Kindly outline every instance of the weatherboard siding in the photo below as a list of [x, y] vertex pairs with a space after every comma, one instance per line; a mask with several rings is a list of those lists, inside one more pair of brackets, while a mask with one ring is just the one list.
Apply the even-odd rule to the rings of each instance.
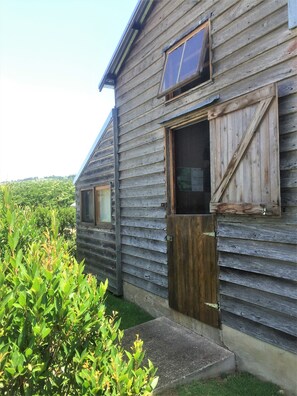
[[[220, 300], [223, 323], [258, 338], [296, 353], [296, 324], [297, 282], [296, 274], [297, 172], [296, 148], [297, 132], [296, 96], [297, 92], [297, 63], [296, 52], [297, 29], [288, 30], [287, 0], [263, 1], [259, 0], [241, 1], [222, 0], [212, 1], [197, 1], [164, 0], [156, 2], [117, 79], [115, 94], [119, 117], [119, 166], [123, 280], [164, 298], [168, 297], [166, 226], [165, 132], [161, 121], [183, 112], [213, 95], [220, 95], [220, 103], [275, 82], [277, 86], [279, 102], [281, 196], [282, 214], [281, 219], [271, 218], [217, 216], [217, 228], [218, 261], [220, 268]], [[163, 49], [184, 33], [209, 16], [211, 21], [211, 40], [213, 79], [210, 83], [195, 88], [165, 104], [165, 97], [157, 98], [164, 60]]]
[[[115, 203], [114, 180], [114, 139], [113, 122], [111, 120], [104, 131], [86, 164], [79, 176], [76, 182], [77, 221], [77, 255], [79, 260], [85, 260], [86, 267], [86, 271], [95, 274], [100, 281], [105, 281], [108, 277], [109, 283], [109, 290], [117, 292], [116, 252], [115, 231]], [[82, 223], [80, 217], [80, 190], [111, 183], [112, 215], [112, 224], [110, 228], [100, 228], [96, 226]]]

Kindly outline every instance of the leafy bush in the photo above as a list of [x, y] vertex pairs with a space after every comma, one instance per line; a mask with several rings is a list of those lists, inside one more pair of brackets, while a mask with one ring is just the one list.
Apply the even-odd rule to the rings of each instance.
[[[146, 367], [143, 363], [144, 353], [142, 349], [142, 341], [136, 338], [132, 352], [124, 351], [121, 345], [123, 334], [119, 329], [119, 322], [112, 316], [106, 316], [104, 301], [107, 283], [98, 286], [95, 277], [83, 274], [84, 266], [80, 264], [70, 255], [67, 244], [64, 239], [58, 236], [57, 224], [53, 220], [50, 231], [41, 234], [32, 241], [26, 234], [22, 241], [23, 233], [30, 232], [31, 222], [20, 211], [14, 210], [7, 193], [1, 208], [0, 202], [0, 228], [2, 254], [0, 258], [0, 393], [4, 395], [68, 395], [149, 395], [156, 384], [155, 369], [150, 361]], [[21, 223], [22, 233], [18, 227]]]
[[[72, 235], [72, 230], [76, 229], [75, 228], [76, 217], [76, 211], [74, 207], [62, 207], [55, 210], [55, 215], [57, 218], [59, 223], [58, 228], [59, 235], [63, 235], [66, 239], [70, 239]], [[51, 209], [47, 207], [37, 207], [34, 211], [34, 221], [37, 227], [44, 230], [50, 227], [52, 219], [52, 213], [53, 213]]]
[[28, 207], [34, 208], [39, 206], [55, 208], [62, 207], [68, 207], [75, 202], [75, 188], [73, 184], [73, 177], [57, 178], [51, 177], [53, 178], [26, 180], [8, 183], [15, 203], [22, 207]]
[[39, 233], [44, 232], [46, 228], [50, 228], [51, 220], [53, 215], [52, 211], [55, 210], [55, 215], [59, 223], [59, 234], [68, 240], [74, 253], [76, 244], [75, 237], [76, 215], [75, 207], [71, 206], [75, 200], [75, 188], [73, 184], [73, 176], [67, 177], [53, 177], [41, 179], [26, 180], [8, 183], [0, 187], [0, 201], [3, 197], [4, 191], [8, 188], [15, 204], [31, 216], [32, 214], [32, 221], [38, 229]]

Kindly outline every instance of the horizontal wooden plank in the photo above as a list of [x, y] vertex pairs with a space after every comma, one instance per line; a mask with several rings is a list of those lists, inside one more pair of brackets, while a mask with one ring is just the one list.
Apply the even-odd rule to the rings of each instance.
[[132, 198], [130, 197], [125, 199], [121, 198], [121, 207], [131, 208], [135, 207], [136, 208], [144, 208], [142, 207], [149, 208], [153, 208], [165, 207], [166, 203], [166, 199], [164, 195], [160, 196], [150, 196], [143, 198], [138, 197], [136, 198]]
[[83, 237], [93, 239], [94, 241], [99, 240], [97, 241], [108, 242], [114, 242], [115, 238], [114, 231], [114, 229], [100, 229], [99, 227], [95, 226], [84, 225], [80, 225], [77, 230], [77, 236], [83, 238]]
[[78, 254], [82, 257], [91, 256], [97, 257], [100, 261], [101, 258], [105, 258], [111, 260], [112, 262], [115, 261], [115, 257], [116, 253], [115, 248], [112, 246], [107, 246], [105, 245], [103, 246], [99, 244], [93, 244], [88, 241], [90, 240], [78, 240], [77, 243], [77, 250]]
[[[288, 78], [290, 79], [281, 80], [278, 84], [278, 97], [281, 98], [292, 94], [297, 92], [297, 79], [295, 78]], [[297, 36], [297, 31], [296, 34]]]
[[164, 242], [153, 240], [149, 240], [136, 237], [133, 237], [122, 235], [122, 245], [125, 245], [138, 247], [143, 249], [165, 253], [167, 252], [167, 244], [164, 240]]
[[297, 188], [287, 188], [282, 190], [282, 205], [287, 208], [288, 207], [297, 207]]
[[251, 256], [254, 257], [265, 257], [268, 259], [275, 259], [296, 263], [296, 245], [286, 244], [276, 244], [271, 242], [261, 241], [256, 241], [240, 239], [232, 238], [218, 238], [217, 250], [221, 251]]
[[124, 189], [137, 188], [141, 188], [145, 186], [150, 187], [161, 184], [165, 185], [165, 172], [162, 170], [163, 171], [156, 174], [149, 174], [144, 177], [141, 176], [136, 178], [125, 179], [121, 180], [120, 188], [122, 192]]
[[153, 153], [142, 155], [132, 159], [123, 161], [121, 158], [121, 164], [119, 169], [120, 171], [127, 170], [134, 168], [145, 166], [157, 163], [165, 160], [164, 153], [164, 149], [161, 145], [160, 150], [159, 150]]
[[165, 209], [161, 208], [157, 208], [153, 207], [154, 208], [122, 208], [121, 211], [121, 216], [122, 218], [141, 219], [165, 219], [166, 215], [166, 213]]
[[167, 288], [168, 286], [168, 281], [167, 277], [163, 275], [163, 276], [155, 272], [152, 272], [139, 267], [131, 266], [123, 261], [122, 266], [123, 273], [125, 274], [124, 277], [128, 274], [131, 276], [139, 278], [158, 286], [163, 286], [161, 287]]
[[276, 242], [277, 244], [286, 243], [292, 244], [296, 245], [297, 232], [295, 227], [291, 225], [282, 224], [282, 221], [272, 222], [267, 220], [265, 225], [262, 221], [262, 223], [258, 224], [257, 220], [253, 219], [253, 221], [248, 223], [243, 223], [239, 221], [236, 223], [230, 223], [218, 221], [217, 228], [217, 237], [224, 237], [244, 239], [271, 242]]
[[226, 296], [222, 296], [221, 301], [221, 310], [228, 311], [238, 316], [244, 317], [258, 324], [261, 324], [271, 328], [275, 329], [284, 333], [292, 336], [297, 337], [296, 317], [290, 317], [286, 315], [281, 314], [266, 308], [259, 307], [253, 304], [250, 304], [244, 301], [239, 301], [233, 298], [230, 298]]
[[104, 156], [100, 156], [97, 158], [92, 158], [89, 163], [88, 165], [88, 169], [90, 167], [94, 167], [99, 168], [97, 167], [103, 166], [108, 164], [112, 164], [114, 163], [113, 152], [108, 155]]
[[[278, 14], [274, 14], [274, 18], [270, 20], [270, 16], [267, 16], [267, 24], [263, 23], [262, 21], [258, 24], [262, 27], [261, 31], [255, 30], [253, 25], [249, 30], [249, 32], [243, 31], [241, 38], [235, 36], [233, 40], [229, 40], [225, 45], [218, 47], [216, 51], [214, 51], [213, 65], [214, 69], [218, 69], [220, 74], [227, 73], [232, 73], [232, 69], [241, 65], [244, 69], [245, 63], [265, 52], [267, 49], [271, 49], [297, 36], [293, 32], [286, 29], [286, 23]], [[267, 31], [267, 25], [271, 27], [271, 32]], [[284, 6], [283, 10], [283, 14], [286, 14], [286, 10]]]
[[141, 219], [135, 218], [137, 219], [129, 218], [122, 218], [121, 221], [121, 225], [123, 226], [127, 226], [140, 228], [144, 228], [160, 230], [166, 231], [166, 223], [165, 219]]
[[123, 245], [122, 248], [122, 254], [126, 254], [134, 257], [140, 260], [145, 259], [157, 262], [160, 264], [167, 265], [167, 257], [166, 253], [164, 253], [156, 251], [146, 250], [142, 248], [139, 246]]
[[259, 5], [261, 2], [261, 0], [251, 0], [247, 2], [234, 2], [225, 3], [223, 11], [218, 15], [216, 11], [216, 6], [213, 15], [213, 25], [212, 34], [217, 33], [226, 30], [226, 26], [232, 24], [236, 18], [241, 18], [252, 9]]
[[276, 330], [270, 328], [259, 323], [255, 326], [255, 322], [239, 316], [230, 313], [226, 311], [222, 311], [222, 322], [230, 327], [249, 335], [276, 346], [282, 349], [287, 350], [296, 354], [297, 352], [297, 343], [296, 337], [288, 335]]
[[120, 175], [119, 178], [120, 180], [130, 178], [141, 177], [145, 177], [149, 174], [153, 174], [158, 173], [164, 171], [165, 165], [163, 160], [162, 162], [160, 162], [144, 166], [138, 167], [137, 168], [120, 171]]
[[77, 185], [80, 187], [86, 186], [86, 187], [90, 186], [94, 186], [102, 184], [107, 184], [111, 181], [112, 181], [110, 173], [103, 175], [93, 174], [86, 177], [81, 177], [80, 179], [80, 183]]
[[289, 263], [284, 261], [269, 259], [269, 261], [265, 258], [254, 257], [239, 255], [232, 253], [220, 252], [218, 262], [220, 267], [244, 271], [269, 276], [274, 278], [283, 279], [289, 280], [297, 282], [297, 263]]
[[280, 134], [281, 135], [288, 133], [296, 132], [297, 128], [297, 111], [296, 113], [288, 114], [289, 115], [280, 116], [279, 120]]
[[[161, 141], [163, 139], [159, 139], [153, 140], [153, 141], [140, 146], [134, 146], [130, 149], [121, 152], [119, 158], [120, 156], [120, 161], [123, 162], [143, 156], [147, 155], [151, 155], [153, 153], [160, 151], [161, 147], [163, 147], [163, 145]], [[159, 133], [160, 132], [160, 128], [158, 128]], [[128, 137], [131, 139], [131, 136]], [[163, 135], [164, 137], [164, 133], [163, 131]]]
[[297, 168], [296, 170], [282, 171], [281, 172], [281, 188], [297, 188]]
[[[213, 33], [213, 45], [214, 53], [213, 62], [216, 63], [218, 61], [229, 57], [231, 61], [232, 50], [232, 46], [234, 50], [234, 56], [239, 58], [239, 63], [241, 63], [241, 51], [245, 51], [248, 45], [252, 44], [254, 48], [249, 49], [251, 54], [249, 58], [257, 55], [271, 47], [286, 40], [287, 38], [292, 36], [289, 30], [288, 34], [282, 35], [282, 33], [288, 29], [282, 29], [275, 38], [273, 43], [271, 36], [274, 37], [274, 33], [280, 26], [284, 26], [287, 12], [286, 7], [282, 5], [274, 3], [274, 6], [270, 7], [268, 3], [265, 4], [262, 2], [265, 8], [265, 14], [259, 15], [254, 20], [251, 13], [247, 13], [244, 20], [240, 19], [240, 24], [235, 19], [232, 25], [225, 25], [225, 37], [229, 36], [227, 40], [222, 40], [220, 34]], [[267, 42], [266, 49], [262, 43], [264, 37]], [[248, 24], [245, 29], [241, 24], [242, 22]], [[236, 34], [232, 35], [232, 30], [237, 30]], [[256, 14], [260, 9], [256, 8], [254, 10]]]
[[296, 170], [297, 168], [297, 150], [292, 151], [284, 153], [281, 154], [280, 159], [280, 169], [281, 171], [288, 170]]
[[164, 242], [166, 239], [166, 233], [164, 230], [160, 230], [144, 228], [140, 228], [123, 226], [121, 231], [122, 235], [147, 239], [152, 240], [160, 241]]
[[138, 277], [133, 276], [130, 274], [124, 272], [123, 274], [123, 278], [124, 282], [130, 283], [139, 288], [143, 290], [156, 295], [162, 298], [167, 299], [168, 297], [168, 287], [164, 286], [157, 285], [153, 283]]
[[135, 257], [128, 254], [123, 254], [122, 257], [123, 262], [131, 266], [138, 267], [139, 269], [146, 270], [153, 273], [157, 273], [160, 275], [167, 277], [168, 273], [168, 269], [167, 265], [162, 264], [155, 261], [144, 258]]
[[297, 150], [297, 131], [295, 132], [283, 135], [280, 136], [280, 152], [285, 152]]
[[120, 158], [122, 158], [121, 153], [132, 149], [132, 153], [135, 152], [135, 149], [145, 149], [142, 146], [153, 143], [159, 141], [160, 147], [162, 146], [162, 142], [164, 139], [164, 129], [157, 126], [158, 127], [151, 125], [147, 125], [145, 129], [136, 131], [132, 129], [128, 133], [120, 135], [123, 137], [120, 140], [119, 148]]
[[101, 165], [99, 169], [96, 165], [90, 165], [83, 173], [81, 177], [82, 181], [85, 178], [89, 177], [91, 175], [98, 175], [98, 177], [103, 176], [108, 176], [113, 179], [114, 177], [114, 173], [113, 175], [114, 169], [114, 164], [109, 162], [109, 163], [102, 165]]
[[297, 113], [297, 93], [295, 93], [284, 97], [279, 100], [279, 115], [281, 116], [290, 114]]
[[289, 316], [291, 319], [295, 317], [297, 321], [297, 307], [296, 300], [294, 300], [264, 292], [246, 287], [236, 285], [224, 282], [221, 282], [220, 289], [220, 301], [222, 309], [224, 309], [224, 300], [225, 296], [228, 297], [229, 302], [233, 299], [238, 301], [238, 305], [242, 301], [251, 304], [251, 308], [254, 305], [265, 308], [273, 313], [275, 310], [275, 314], [276, 318], [279, 313]]
[[121, 198], [128, 198], [147, 197], [152, 196], [154, 197], [163, 196], [165, 202], [165, 187], [164, 183], [159, 183], [161, 184], [149, 185], [151, 186], [142, 185], [140, 189], [138, 186], [131, 187], [127, 189], [121, 189]]
[[254, 289], [292, 299], [297, 301], [297, 294], [296, 283], [277, 279], [262, 275], [249, 273], [247, 272], [234, 270], [221, 267], [220, 277], [219, 275], [220, 280], [226, 282], [247, 287], [251, 289], [251, 293], [253, 289]]

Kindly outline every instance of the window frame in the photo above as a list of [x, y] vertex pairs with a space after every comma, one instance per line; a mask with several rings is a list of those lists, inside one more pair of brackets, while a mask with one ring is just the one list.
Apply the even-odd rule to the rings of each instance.
[[[83, 224], [95, 227], [106, 228], [110, 228], [112, 225], [112, 197], [111, 182], [110, 184], [106, 184], [94, 186], [90, 188], [84, 188], [80, 190], [80, 219]], [[110, 221], [100, 221], [100, 211], [99, 202], [97, 198], [97, 192], [100, 191], [105, 190], [108, 189], [110, 194]], [[91, 192], [92, 201], [93, 201], [91, 206], [93, 206], [92, 211], [93, 211], [92, 216], [92, 221], [87, 221], [84, 219], [83, 194], [88, 191]]]
[[[94, 189], [94, 201], [95, 221], [95, 225], [98, 226], [103, 227], [107, 227], [111, 225], [112, 221], [112, 210], [111, 191], [111, 186], [110, 184], [106, 184], [104, 185], [96, 186]], [[97, 200], [98, 193], [99, 191], [103, 191], [104, 190], [108, 190], [110, 195], [109, 199], [110, 201], [110, 221], [100, 221], [100, 206], [98, 198]]]
[[[80, 219], [82, 223], [90, 225], [94, 225], [95, 224], [94, 207], [95, 202], [94, 201], [94, 189], [92, 188], [85, 188], [80, 190]], [[91, 208], [92, 213], [93, 215], [92, 220], [88, 221], [84, 219], [84, 201], [83, 194], [87, 192], [91, 192], [91, 196], [93, 201], [92, 204], [93, 208]]]
[[[212, 80], [211, 54], [211, 51], [210, 20], [208, 19], [202, 23], [175, 43], [170, 47], [164, 51], [165, 53], [165, 59], [163, 65], [162, 76], [160, 84], [159, 89], [158, 97], [168, 96], [173, 93], [177, 90], [185, 86], [198, 79], [201, 74], [201, 65], [203, 65], [205, 61], [207, 48], [209, 52], [209, 79], [203, 81], [195, 86], [195, 88], [200, 86]], [[174, 51], [185, 43], [198, 33], [206, 27], [207, 31], [204, 35], [203, 42], [201, 48], [201, 54], [198, 63], [197, 72], [189, 77], [177, 83], [166, 89], [162, 90], [163, 85], [165, 76], [166, 68], [168, 60], [168, 55]], [[181, 68], [183, 62], [181, 61], [179, 68]], [[194, 87], [192, 87], [184, 91], [186, 92]], [[180, 95], [176, 95], [175, 97]]]

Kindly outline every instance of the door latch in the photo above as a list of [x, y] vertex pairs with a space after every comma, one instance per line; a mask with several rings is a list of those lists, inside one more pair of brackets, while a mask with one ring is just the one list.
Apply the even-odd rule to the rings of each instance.
[[219, 303], [206, 303], [204, 304], [212, 308], [219, 310], [220, 308]]
[[203, 235], [214, 237], [215, 237], [215, 232], [204, 232]]
[[167, 235], [166, 238], [167, 242], [172, 242], [173, 240], [173, 236], [171, 235]]

